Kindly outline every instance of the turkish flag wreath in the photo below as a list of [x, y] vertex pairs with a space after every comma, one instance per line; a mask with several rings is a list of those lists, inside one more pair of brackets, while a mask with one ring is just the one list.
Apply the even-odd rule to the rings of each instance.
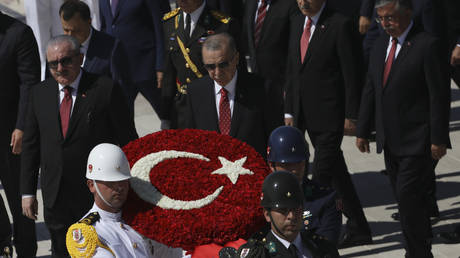
[[171, 247], [180, 247], [185, 250], [192, 251], [198, 246], [210, 244], [222, 245], [241, 238], [247, 238], [264, 224], [260, 202], [261, 185], [269, 170], [263, 158], [249, 145], [231, 137], [214, 132], [194, 129], [166, 130], [151, 134], [129, 143], [123, 149], [130, 163], [132, 176], [131, 187], [127, 202], [123, 208], [123, 219], [141, 234]]

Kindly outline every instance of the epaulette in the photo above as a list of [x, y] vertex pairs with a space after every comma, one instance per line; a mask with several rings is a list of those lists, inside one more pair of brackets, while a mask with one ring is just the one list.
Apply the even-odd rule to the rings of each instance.
[[218, 11], [212, 10], [210, 11], [213, 17], [221, 22], [226, 24], [229, 23], [232, 18], [231, 17], [220, 12]]
[[167, 13], [163, 16], [163, 21], [165, 21], [171, 18], [177, 16], [175, 15], [179, 14], [180, 10], [180, 8], [177, 8]]
[[98, 212], [91, 212], [85, 217], [79, 221], [79, 223], [83, 223], [89, 225], [91, 225], [98, 221], [100, 218], [100, 214], [99, 216]]
[[69, 227], [66, 236], [66, 246], [69, 253], [72, 257], [92, 257], [94, 254], [98, 246], [105, 249], [114, 254], [111, 249], [100, 241], [97, 234], [96, 229], [91, 225], [100, 219], [100, 215], [96, 212], [92, 212], [84, 218], [77, 223], [74, 224]]

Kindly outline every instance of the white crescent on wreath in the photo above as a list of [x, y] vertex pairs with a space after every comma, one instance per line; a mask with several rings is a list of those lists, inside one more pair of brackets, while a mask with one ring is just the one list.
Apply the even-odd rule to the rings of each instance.
[[[153, 186], [150, 180], [150, 171], [158, 164], [166, 160], [180, 158], [191, 158], [209, 162], [210, 160], [206, 157], [202, 155], [194, 153], [181, 151], [167, 150], [149, 154], [138, 160], [133, 166], [131, 170], [132, 177], [130, 181], [131, 186], [138, 196], [145, 201], [164, 209], [187, 210], [194, 209], [198, 209], [212, 203], [219, 195], [225, 186], [220, 186], [211, 194], [199, 200], [187, 201], [173, 199], [159, 192], [155, 186]], [[243, 167], [247, 157], [242, 158], [233, 162], [219, 156], [218, 159], [223, 166], [210, 174], [226, 175], [233, 184], [236, 184], [239, 176], [242, 175], [253, 175], [253, 172]]]

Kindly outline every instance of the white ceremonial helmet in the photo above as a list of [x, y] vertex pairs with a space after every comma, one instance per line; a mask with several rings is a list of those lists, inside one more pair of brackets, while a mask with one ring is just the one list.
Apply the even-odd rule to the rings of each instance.
[[103, 143], [94, 147], [91, 151], [88, 157], [87, 167], [86, 174], [86, 178], [91, 180], [110, 181], [122, 181], [131, 178], [130, 172], [130, 168], [129, 163], [124, 153], [121, 148], [116, 145], [107, 143]]

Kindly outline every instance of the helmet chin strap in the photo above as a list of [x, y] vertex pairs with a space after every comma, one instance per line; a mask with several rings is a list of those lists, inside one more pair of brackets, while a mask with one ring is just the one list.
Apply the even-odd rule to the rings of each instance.
[[115, 207], [114, 207], [107, 201], [105, 199], [100, 192], [100, 191], [97, 185], [96, 180], [93, 180], [94, 185], [97, 193], [100, 198], [101, 198], [104, 203], [110, 207], [115, 209]]
[[288, 241], [286, 236], [280, 231], [272, 217], [271, 212], [271, 208], [268, 213], [269, 213], [269, 217], [271, 222], [273, 226], [277, 232], [277, 233], [281, 235], [281, 237], [287, 241]]

